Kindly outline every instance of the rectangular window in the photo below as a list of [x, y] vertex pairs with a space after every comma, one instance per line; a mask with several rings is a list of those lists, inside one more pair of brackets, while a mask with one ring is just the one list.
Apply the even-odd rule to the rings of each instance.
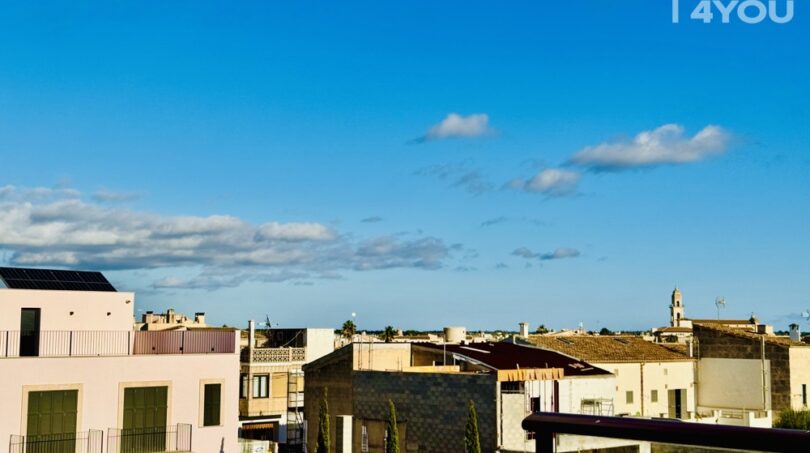
[[541, 411], [540, 397], [532, 397], [530, 400], [530, 409], [532, 413], [537, 413]]
[[240, 398], [245, 399], [248, 397], [249, 380], [248, 375], [247, 373], [241, 373], [240, 376]]
[[658, 391], [656, 390], [652, 390], [651, 393], [651, 402], [656, 403], [658, 402]]
[[252, 385], [252, 398], [268, 398], [269, 382], [269, 375], [254, 375]]
[[633, 404], [634, 400], [634, 398], [633, 391], [626, 391], [626, 404]]
[[807, 406], [807, 384], [802, 384], [802, 402], [803, 406]]
[[221, 384], [205, 384], [204, 389], [204, 405], [203, 426], [216, 426], [220, 425], [221, 401]]

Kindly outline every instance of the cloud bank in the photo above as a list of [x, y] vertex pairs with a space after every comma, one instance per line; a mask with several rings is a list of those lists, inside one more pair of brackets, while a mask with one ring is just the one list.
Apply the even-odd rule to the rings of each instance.
[[169, 277], [154, 283], [155, 288], [208, 288], [236, 286], [248, 281], [281, 281], [351, 271], [399, 268], [439, 269], [462, 245], [446, 245], [441, 239], [429, 236], [410, 238], [388, 236], [359, 240], [316, 222], [286, 222], [272, 221], [256, 225], [236, 217], [225, 215], [195, 216], [167, 216], [84, 201], [78, 192], [65, 189], [29, 189], [6, 186], [0, 188], [0, 250], [6, 252], [8, 264], [23, 266], [46, 266], [112, 270], [153, 269], [193, 267], [202, 269], [200, 276], [189, 281]]

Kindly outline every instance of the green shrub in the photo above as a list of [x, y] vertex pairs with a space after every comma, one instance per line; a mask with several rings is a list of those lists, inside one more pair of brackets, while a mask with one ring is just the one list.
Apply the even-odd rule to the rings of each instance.
[[788, 409], [781, 412], [778, 418], [774, 424], [775, 428], [795, 429], [802, 430], [810, 430], [810, 410], [801, 410], [797, 411], [792, 409]]

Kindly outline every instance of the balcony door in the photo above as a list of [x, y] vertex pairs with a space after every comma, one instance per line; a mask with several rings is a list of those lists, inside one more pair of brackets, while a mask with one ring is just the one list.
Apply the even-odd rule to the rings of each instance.
[[58, 391], [33, 391], [28, 393], [26, 445], [26, 453], [76, 453], [76, 441], [78, 394], [78, 390], [60, 390]]
[[124, 412], [121, 445], [121, 453], [145, 453], [166, 451], [167, 429], [167, 403], [168, 387], [164, 386], [146, 387], [126, 388], [124, 395]]
[[39, 355], [40, 331], [40, 320], [41, 310], [38, 308], [21, 308], [20, 335], [20, 348], [19, 355], [22, 357], [34, 357]]

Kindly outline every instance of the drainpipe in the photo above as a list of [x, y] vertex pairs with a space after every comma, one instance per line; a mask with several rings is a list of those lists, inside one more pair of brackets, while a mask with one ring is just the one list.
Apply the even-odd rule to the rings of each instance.
[[762, 374], [761, 378], [762, 388], [762, 395], [763, 411], [767, 409], [766, 379], [765, 350], [765, 339], [763, 335], [760, 339], [761, 341], [761, 364]]
[[643, 416], [645, 415], [644, 410], [645, 393], [644, 392], [644, 362], [640, 362], [640, 389], [641, 415]]

